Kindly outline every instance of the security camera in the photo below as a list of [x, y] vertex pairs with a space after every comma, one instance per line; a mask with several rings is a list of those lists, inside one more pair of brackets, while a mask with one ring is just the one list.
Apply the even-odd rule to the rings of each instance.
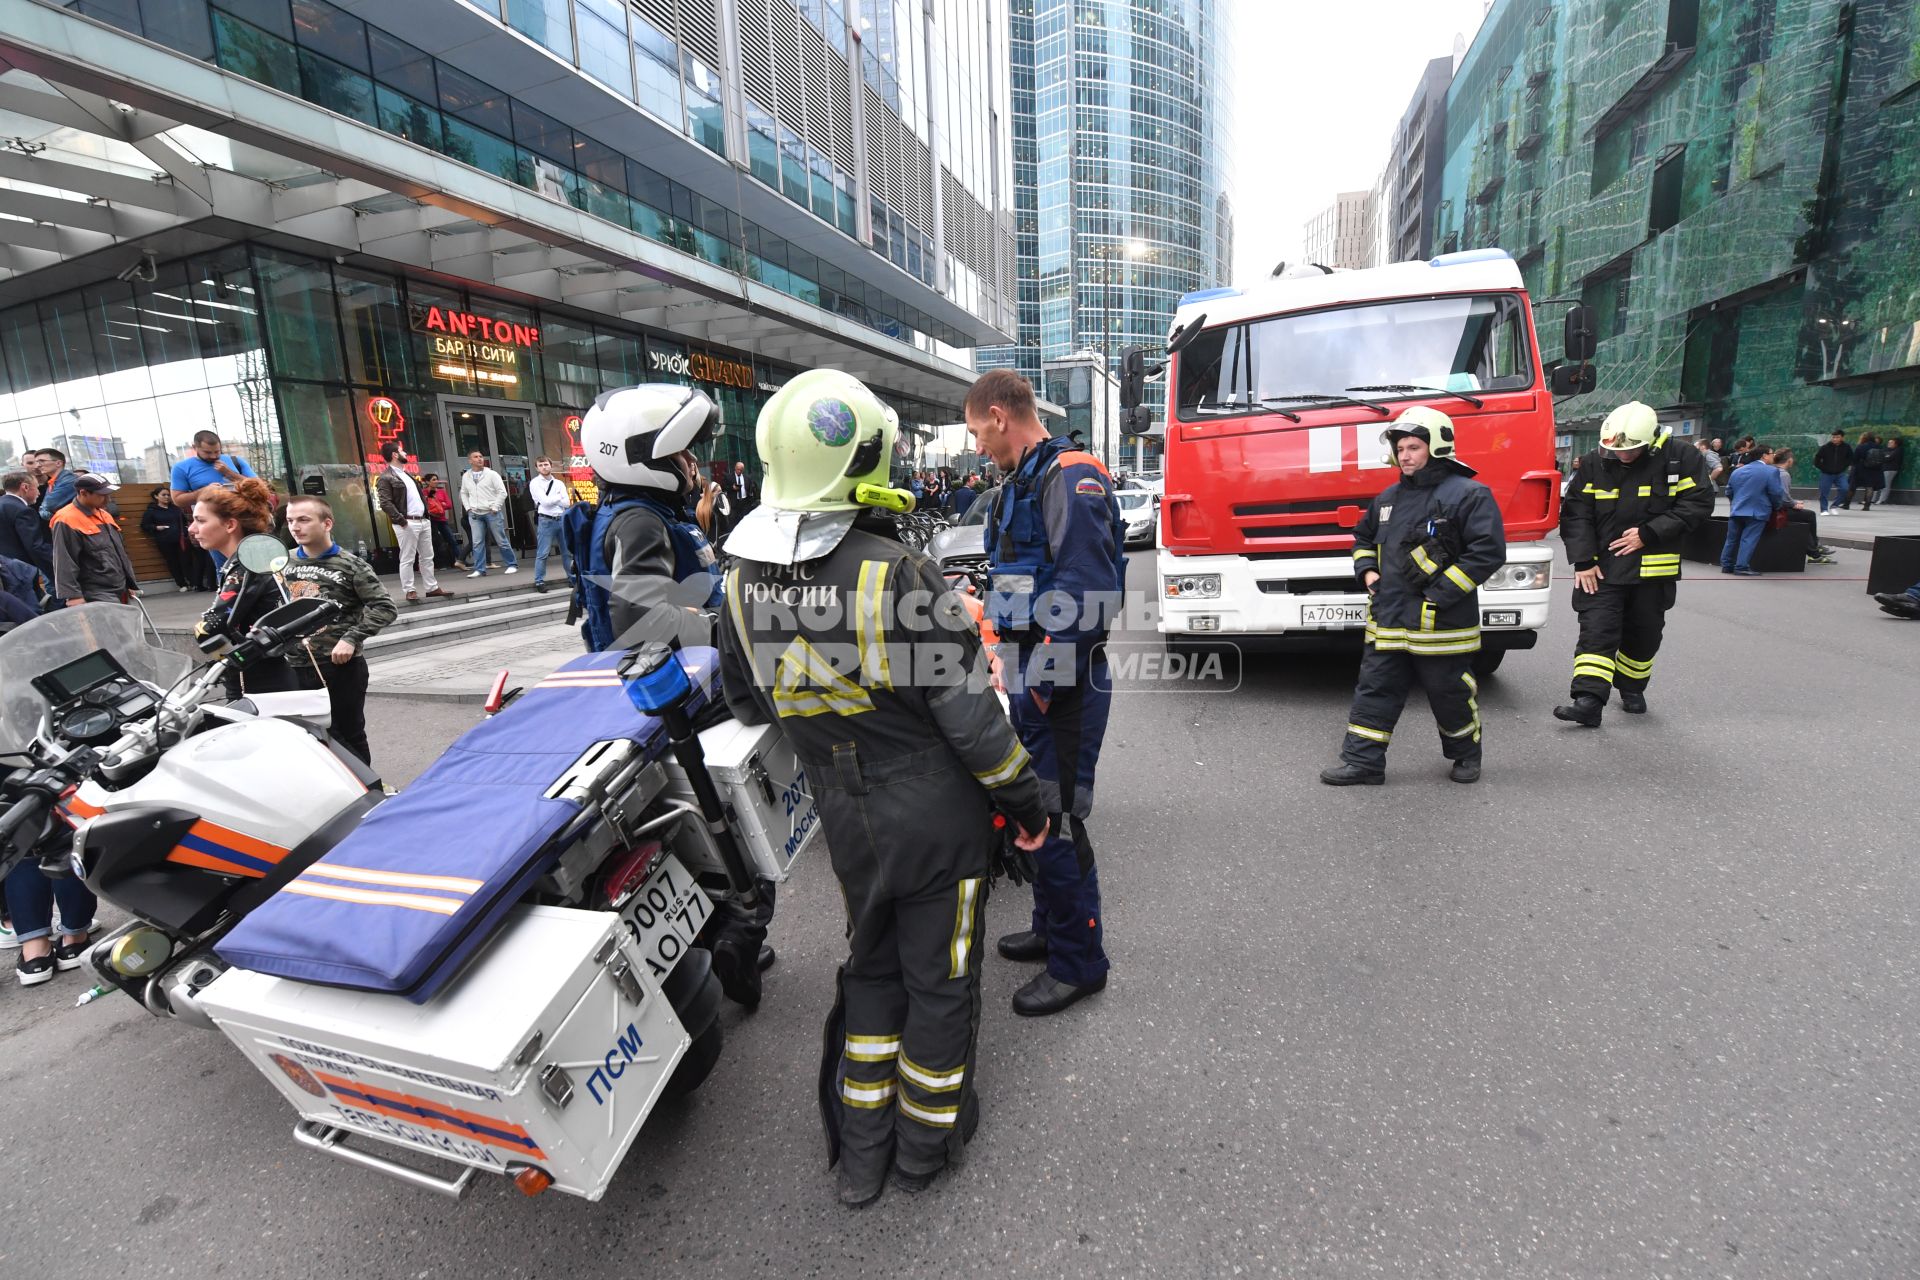
[[143, 253], [138, 260], [119, 273], [116, 278], [123, 282], [153, 283], [157, 277], [156, 262], [150, 253]]
[[344, 255], [335, 255], [333, 259], [335, 265], [345, 265], [347, 260]]

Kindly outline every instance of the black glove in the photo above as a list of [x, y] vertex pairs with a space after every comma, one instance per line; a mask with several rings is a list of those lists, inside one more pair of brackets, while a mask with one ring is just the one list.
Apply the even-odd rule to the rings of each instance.
[[[1033, 854], [1018, 847], [1015, 842], [1019, 827], [1003, 814], [995, 813], [993, 820], [997, 839], [990, 869], [990, 877], [994, 880], [1004, 877], [1016, 886], [1032, 883], [1037, 877], [1037, 864]], [[1034, 819], [1043, 824], [1046, 818], [1042, 815]], [[1038, 827], [1024, 827], [1028, 832], [1035, 831]]]

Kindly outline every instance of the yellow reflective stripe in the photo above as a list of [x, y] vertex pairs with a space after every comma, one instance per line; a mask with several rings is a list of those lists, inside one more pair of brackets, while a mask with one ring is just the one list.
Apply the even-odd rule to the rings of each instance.
[[1424, 641], [1458, 639], [1480, 635], [1481, 629], [1477, 626], [1444, 630], [1407, 632], [1407, 638], [1411, 641]]
[[876, 1109], [883, 1108], [894, 1099], [897, 1090], [896, 1079], [891, 1078], [881, 1083], [864, 1083], [846, 1079], [842, 1080], [841, 1099], [848, 1105], [863, 1109]]
[[1372, 559], [1377, 558], [1377, 554], [1372, 548], [1366, 548], [1356, 547], [1351, 554], [1356, 561], [1364, 559]]
[[999, 764], [984, 772], [976, 771], [974, 775], [978, 781], [990, 788], [1002, 786], [1016, 779], [1030, 761], [1029, 754], [1022, 744], [1016, 739], [1010, 752]]
[[1644, 661], [1634, 660], [1622, 653], [1615, 655], [1618, 670], [1629, 675], [1643, 678], [1651, 673], [1654, 664], [1652, 659]]
[[885, 1036], [870, 1036], [850, 1035], [846, 1037], [844, 1052], [849, 1061], [876, 1062], [892, 1060], [900, 1051], [900, 1037], [896, 1034]]
[[1613, 670], [1615, 664], [1612, 658], [1605, 655], [1592, 653], [1576, 653], [1576, 665], [1596, 665], [1608, 671]]
[[1415, 546], [1410, 553], [1411, 557], [1418, 566], [1425, 572], [1430, 575], [1438, 573], [1438, 567], [1422, 546]]
[[1644, 497], [1652, 497], [1652, 485], [1642, 485], [1638, 487], [1637, 496]]
[[1678, 565], [1668, 566], [1642, 567], [1639, 577], [1646, 579], [1661, 577], [1676, 577], [1680, 575], [1680, 569]]
[[1449, 565], [1444, 572], [1445, 576], [1465, 593], [1472, 593], [1476, 588], [1477, 584], [1456, 565]]
[[1411, 639], [1407, 647], [1409, 653], [1422, 656], [1437, 656], [1477, 652], [1481, 646], [1481, 640], [1477, 636], [1470, 641], [1456, 642], [1435, 645], [1422, 643]]
[[796, 636], [778, 660], [772, 696], [776, 711], [782, 717], [809, 717], [825, 713], [849, 716], [873, 710], [873, 703], [867, 690], [835, 671], [830, 662], [803, 637]]
[[879, 561], [865, 561], [861, 566], [856, 589], [855, 614], [855, 640], [861, 663], [862, 681], [869, 687], [892, 688], [886, 646], [885, 620], [882, 612], [883, 596], [889, 564]]
[[1697, 483], [1693, 478], [1689, 477], [1681, 480], [1678, 484], [1674, 486], [1670, 492], [1670, 496], [1674, 496], [1697, 487]]
[[1467, 726], [1457, 731], [1442, 731], [1442, 736], [1452, 738], [1464, 737], [1470, 734], [1475, 742], [1480, 741], [1482, 724], [1477, 705], [1478, 682], [1471, 672], [1462, 672], [1462, 679], [1469, 689], [1469, 708], [1472, 718]]
[[926, 1107], [915, 1102], [903, 1094], [898, 1101], [901, 1114], [928, 1126], [944, 1128], [953, 1127], [956, 1123], [959, 1109], [958, 1105], [945, 1107]]
[[[1432, 631], [1435, 618], [1435, 606], [1430, 602], [1423, 602], [1420, 609], [1420, 623], [1419, 628], [1420, 632], [1428, 632]], [[1415, 635], [1410, 630], [1409, 635], [1410, 641]]]
[[1597, 499], [1616, 499], [1620, 496], [1618, 490], [1603, 490], [1595, 489], [1590, 483], [1582, 488], [1582, 493]]
[[958, 884], [955, 924], [950, 947], [950, 979], [959, 979], [967, 976], [974, 929], [975, 910], [981, 878], [962, 879]]
[[1642, 554], [1642, 563], [1678, 563], [1681, 558], [1679, 553], [1649, 553]]
[[964, 1066], [948, 1072], [935, 1072], [919, 1066], [902, 1054], [898, 1063], [900, 1076], [928, 1093], [946, 1092], [959, 1088], [965, 1078], [966, 1070]]
[[1391, 732], [1351, 723], [1346, 726], [1348, 733], [1383, 744], [1390, 743]]

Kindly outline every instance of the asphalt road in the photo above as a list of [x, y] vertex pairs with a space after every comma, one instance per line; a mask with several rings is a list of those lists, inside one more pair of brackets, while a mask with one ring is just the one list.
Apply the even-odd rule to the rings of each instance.
[[[1264, 659], [1232, 694], [1128, 692], [1116, 701], [1095, 814], [1114, 973], [1107, 992], [1052, 1021], [1015, 1020], [1006, 1001], [1031, 970], [989, 959], [980, 1074], [985, 1118], [964, 1169], [918, 1199], [894, 1193], [857, 1214], [835, 1203], [812, 1098], [819, 1029], [842, 940], [838, 894], [821, 857], [782, 896], [765, 1005], [751, 1018], [728, 1012], [727, 1054], [700, 1093], [650, 1122], [603, 1203], [521, 1196], [499, 1183], [452, 1204], [294, 1147], [286, 1105], [219, 1037], [153, 1022], [119, 999], [72, 1010], [77, 974], [32, 991], [0, 988], [0, 1124], [11, 1174], [0, 1191], [0, 1273], [150, 1276], [1219, 1276], [1909, 1277], [1920, 1273], [1920, 1066], [1912, 816], [1920, 626], [1883, 619], [1862, 594], [1863, 553], [1816, 577], [1688, 581], [1655, 673], [1652, 714], [1584, 732], [1550, 720], [1568, 674], [1573, 632], [1564, 599], [1539, 651], [1514, 655], [1483, 693], [1488, 773], [1477, 787], [1451, 785], [1417, 701], [1394, 745], [1386, 788], [1334, 791], [1314, 781], [1339, 746], [1352, 660]], [[471, 709], [378, 702], [372, 737], [391, 777], [404, 781], [470, 720]], [[990, 933], [1021, 927], [1017, 894], [990, 903]]]

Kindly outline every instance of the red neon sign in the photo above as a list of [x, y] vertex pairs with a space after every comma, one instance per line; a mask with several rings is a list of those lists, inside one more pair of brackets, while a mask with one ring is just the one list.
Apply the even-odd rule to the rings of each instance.
[[476, 338], [482, 341], [529, 348], [538, 346], [541, 340], [540, 327], [492, 318], [480, 314], [430, 306], [418, 322], [423, 331]]
[[[368, 399], [367, 414], [374, 428], [377, 446], [369, 455], [367, 461], [374, 473], [384, 470], [386, 465], [381, 446], [400, 438], [406, 427], [406, 420], [397, 402], [388, 396], [373, 396]], [[405, 469], [418, 473], [417, 461], [410, 457]]]

